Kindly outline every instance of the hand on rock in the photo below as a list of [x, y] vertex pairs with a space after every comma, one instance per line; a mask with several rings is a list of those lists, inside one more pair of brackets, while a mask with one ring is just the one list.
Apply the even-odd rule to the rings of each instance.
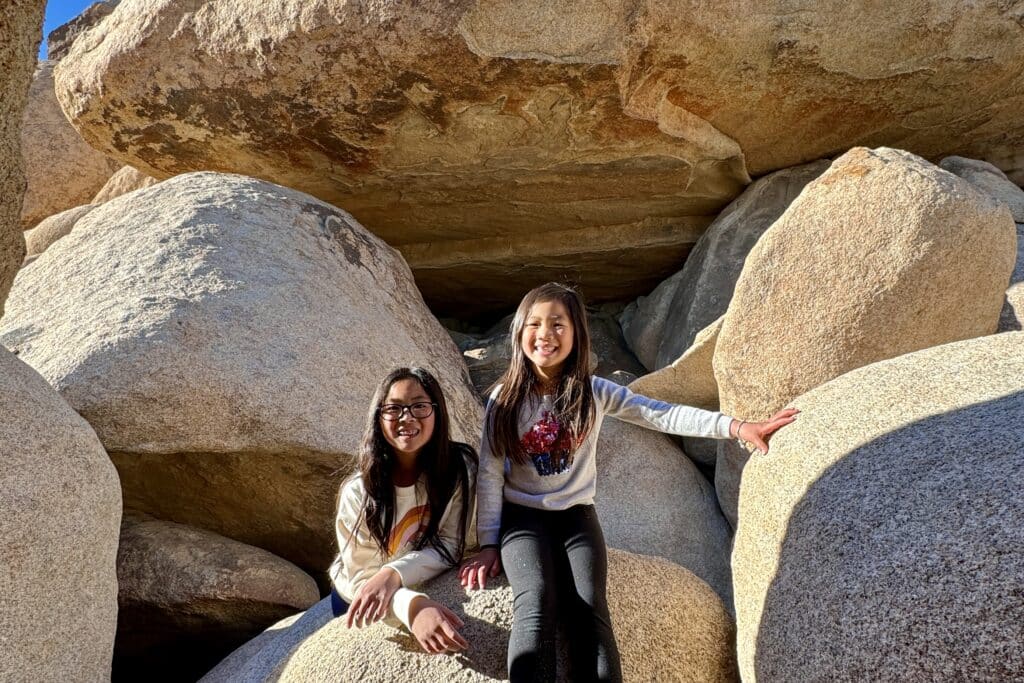
[[423, 650], [431, 654], [439, 654], [447, 652], [456, 652], [467, 649], [469, 645], [457, 630], [465, 624], [454, 612], [438, 602], [422, 597], [416, 597], [410, 606], [410, 617], [411, 631]]
[[771, 418], [762, 422], [742, 422], [738, 427], [735, 437], [754, 445], [756, 449], [762, 453], [767, 453], [769, 449], [768, 443], [771, 436], [781, 428], [795, 421], [796, 417], [800, 411], [793, 408], [788, 408], [774, 414]]
[[347, 613], [347, 625], [350, 629], [353, 625], [359, 628], [369, 625], [385, 617], [390, 607], [393, 596], [402, 585], [399, 573], [390, 567], [384, 567], [363, 584], [356, 593]]
[[475, 556], [466, 560], [461, 567], [459, 573], [461, 585], [470, 590], [477, 588], [485, 589], [486, 577], [497, 577], [501, 571], [500, 553], [496, 547], [486, 547]]

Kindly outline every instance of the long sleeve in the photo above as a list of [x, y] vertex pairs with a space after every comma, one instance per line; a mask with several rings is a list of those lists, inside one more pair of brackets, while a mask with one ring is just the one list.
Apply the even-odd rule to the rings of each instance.
[[[339, 555], [329, 570], [332, 581], [339, 594], [350, 603], [362, 585], [385, 566], [379, 550], [360, 514], [365, 491], [358, 476], [346, 483], [342, 489], [336, 521], [336, 534], [340, 551]], [[403, 587], [398, 590], [392, 600], [391, 613], [409, 629], [409, 608], [413, 599], [424, 594], [407, 589], [403, 576]]]
[[672, 404], [632, 393], [629, 389], [602, 378], [594, 377], [593, 382], [595, 398], [603, 407], [605, 415], [643, 427], [674, 435], [726, 439], [730, 438], [729, 430], [732, 418], [719, 412], [709, 411], [684, 405]]
[[500, 540], [501, 517], [505, 480], [505, 459], [496, 457], [489, 437], [488, 427], [493, 401], [500, 388], [496, 388], [488, 402], [485, 412], [477, 487], [477, 529], [481, 546], [498, 544]]

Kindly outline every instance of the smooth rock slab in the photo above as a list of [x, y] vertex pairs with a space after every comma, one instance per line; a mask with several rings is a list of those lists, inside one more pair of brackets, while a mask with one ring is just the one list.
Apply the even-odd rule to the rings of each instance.
[[1024, 141], [1024, 46], [1020, 38], [1021, 13], [1018, 6], [962, 3], [948, 0], [879, 4], [857, 0], [795, 5], [742, 0], [723, 11], [719, 3], [628, 2], [633, 8], [619, 78], [624, 109], [634, 115], [681, 128], [714, 131], [740, 149], [752, 176], [826, 157], [858, 145], [899, 147], [936, 161], [951, 153], [999, 163], [1009, 170]]
[[1014, 184], [997, 168], [985, 162], [957, 157], [948, 157], [940, 162], [941, 167], [963, 178], [983, 192], [1007, 205], [1017, 224], [1017, 246], [1016, 261], [1000, 318], [998, 331], [1021, 330], [1024, 322], [1024, 190]]
[[262, 550], [195, 528], [128, 512], [122, 524], [118, 556], [118, 630], [114, 654], [114, 676], [123, 680], [147, 676], [158, 670], [163, 678], [195, 681], [231, 651], [282, 618], [311, 607], [320, 599], [315, 581], [291, 563]]
[[154, 185], [159, 181], [129, 166], [124, 166], [109, 178], [92, 199], [92, 204], [100, 204], [126, 193]]
[[0, 347], [0, 556], [0, 681], [109, 681], [117, 613], [117, 579], [115, 567], [121, 511], [121, 493], [116, 473], [93, 429], [32, 369], [8, 351]]
[[1001, 313], [998, 332], [1020, 330], [1024, 327], [1024, 224], [1017, 223], [1017, 254], [1015, 267], [1011, 279], [1010, 286], [1007, 290], [1004, 305]]
[[455, 438], [477, 444], [482, 412], [457, 349], [421, 300], [402, 257], [343, 212], [306, 195], [243, 176], [197, 172], [113, 199], [92, 211], [21, 273], [0, 330], [0, 340], [41, 372], [94, 427], [120, 471], [126, 505], [159, 518], [199, 527], [270, 551], [312, 572], [326, 569], [335, 552], [334, 519], [337, 488], [360, 443], [370, 399], [377, 382], [395, 365], [421, 364], [433, 369], [447, 393]]
[[25, 231], [24, 236], [26, 247], [26, 257], [36, 257], [47, 249], [52, 243], [71, 232], [77, 222], [95, 207], [91, 204], [80, 205], [48, 217], [43, 220], [32, 229]]
[[[885, 148], [874, 150], [855, 148], [836, 160], [825, 173], [809, 184], [759, 240], [745, 262], [717, 342], [713, 362], [723, 412], [746, 420], [763, 420], [804, 392], [854, 368], [923, 348], [995, 332], [1015, 256], [1015, 229], [1008, 207], [963, 180], [907, 152]], [[726, 441], [720, 448], [715, 480], [724, 512], [735, 526], [735, 499], [745, 451]]]
[[[448, 572], [424, 587], [431, 597], [451, 607], [467, 623], [462, 632], [472, 648], [461, 656], [431, 656], [422, 652], [411, 635], [380, 623], [366, 630], [346, 629], [344, 620], [331, 618], [329, 599], [323, 601], [300, 617], [286, 620], [239, 649], [202, 679], [203, 683], [238, 681], [356, 681], [390, 683], [433, 681], [481, 682], [507, 680], [506, 660], [513, 596], [502, 575], [485, 590], [466, 595], [454, 572]], [[622, 660], [624, 681], [735, 681], [732, 621], [715, 592], [689, 572], [666, 561], [609, 550], [609, 605]]]
[[1016, 222], [1024, 222], [1024, 190], [1009, 180], [1001, 170], [992, 164], [982, 161], [953, 156], [944, 159], [939, 163], [939, 167], [965, 179], [980, 190], [1006, 204]]
[[34, 75], [25, 109], [21, 137], [21, 148], [24, 158], [27, 187], [21, 217], [21, 229], [29, 229], [48, 217], [74, 207], [90, 203], [95, 194], [119, 167], [118, 163], [91, 147], [72, 126], [65, 117], [54, 92], [54, 61], [44, 61], [39, 63]]
[[4, 310], [4, 300], [25, 256], [24, 238], [21, 233], [20, 218], [26, 185], [20, 133], [28, 91], [36, 63], [45, 6], [45, 0], [18, 0], [5, 3], [0, 10], [0, 316]]
[[733, 562], [740, 663], [743, 681], [873, 680], [1021, 680], [1024, 676], [1024, 553], [1024, 496], [1020, 495], [1024, 476], [1024, 333], [1006, 333], [922, 350], [855, 370], [803, 395], [793, 403], [803, 411], [798, 421], [778, 434], [768, 456], [754, 455], [744, 470]]

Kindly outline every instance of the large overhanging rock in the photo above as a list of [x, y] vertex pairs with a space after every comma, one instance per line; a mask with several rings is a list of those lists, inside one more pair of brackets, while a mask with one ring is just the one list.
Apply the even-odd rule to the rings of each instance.
[[336, 551], [333, 524], [339, 477], [358, 450], [373, 389], [390, 368], [407, 363], [432, 367], [448, 394], [455, 438], [477, 444], [482, 414], [463, 363], [449, 336], [425, 307], [402, 257], [343, 212], [301, 193], [242, 176], [195, 172], [113, 199], [90, 212], [19, 275], [0, 329], [0, 340], [36, 369], [93, 425], [120, 471], [126, 505], [159, 518], [199, 527], [269, 550], [311, 571], [325, 569]]
[[[425, 655], [410, 635], [380, 623], [366, 630], [346, 629], [344, 619], [331, 619], [330, 600], [323, 601], [299, 617], [286, 620], [240, 648], [202, 679], [202, 683], [245, 681], [251, 683], [361, 681], [365, 683], [419, 683], [423, 681], [456, 681], [471, 683], [507, 681], [506, 656], [512, 613], [512, 592], [502, 576], [488, 583], [488, 589], [466, 595], [454, 572], [448, 572], [424, 587], [430, 596], [453, 609], [466, 623], [462, 633], [472, 647], [463, 657]], [[652, 681], [692, 681], [696, 683], [734, 683], [736, 679], [733, 624], [721, 601], [709, 587], [690, 572], [666, 561], [609, 549], [608, 597], [611, 616], [621, 656], [624, 678], [628, 683]]]
[[156, 177], [197, 169], [229, 170], [266, 178], [344, 207], [406, 256], [429, 303], [447, 311], [508, 305], [536, 282], [569, 275], [581, 282], [591, 299], [645, 293], [680, 264], [706, 220], [754, 175], [834, 154], [856, 144], [894, 144], [935, 158], [952, 152], [983, 159], [1024, 143], [1024, 51], [1016, 10], [942, 0], [889, 7], [843, 2], [797, 11], [749, 0], [722, 12], [714, 5], [646, 0], [529, 2], [503, 0], [354, 3], [340, 0], [290, 2], [125, 0], [101, 24], [80, 36], [58, 70], [62, 105], [90, 144]]
[[25, 255], [25, 246], [20, 225], [20, 216], [25, 190], [24, 166], [20, 148], [20, 128], [39, 43], [45, 5], [45, 0], [16, 0], [0, 6], [0, 316], [3, 312], [6, 296]]
[[[840, 157], [822, 176], [811, 182], [763, 236], [748, 256], [720, 332], [713, 362], [723, 412], [746, 419], [764, 419], [799, 395], [854, 368], [915, 350], [995, 332], [1016, 253], [1014, 223], [1006, 206], [961, 179], [909, 153], [885, 148], [874, 150], [857, 148]], [[739, 474], [747, 454], [733, 442], [721, 444], [715, 482], [724, 511], [734, 525]]]
[[1006, 333], [922, 350], [850, 372], [796, 399], [801, 419], [778, 434], [768, 456], [754, 456], [744, 471], [733, 563], [738, 628], [738, 649], [743, 681], [1024, 680], [1024, 553], [1024, 496], [1020, 495], [1024, 474], [1024, 333]]
[[120, 165], [89, 146], [64, 116], [54, 92], [53, 61], [41, 61], [36, 69], [25, 108], [21, 137], [21, 149], [24, 159], [27, 187], [21, 215], [21, 229], [30, 229], [47, 217], [77, 206], [89, 203]]
[[99, 0], [89, 6], [77, 16], [70, 21], [58, 27], [49, 33], [47, 37], [47, 58], [51, 60], [60, 60], [65, 56], [78, 36], [96, 24], [112, 12], [121, 0]]
[[633, 17], [620, 76], [626, 111], [654, 119], [669, 114], [694, 126], [720, 131], [742, 149], [749, 171], [753, 176], [835, 154], [854, 146], [893, 146], [936, 160], [950, 153], [1014, 166], [1024, 139], [1024, 43], [1021, 39], [1021, 10], [1016, 6], [948, 0], [880, 4], [862, 0], [839, 0], [795, 6], [789, 3], [748, 0], [730, 4], [727, 12], [717, 3], [645, 0]]
[[115, 568], [122, 497], [115, 471], [93, 429], [34, 371], [5, 349], [0, 350], [0, 559], [0, 681], [109, 681], [117, 613], [117, 578]]
[[622, 112], [615, 76], [615, 54], [631, 4], [561, 3], [383, 2], [371, 6], [339, 0], [293, 2], [125, 0], [98, 26], [79, 37], [58, 69], [62, 104], [89, 143], [157, 178], [200, 168], [236, 171], [295, 187], [346, 209], [405, 255], [429, 303], [451, 314], [510, 305], [538, 281], [569, 276], [580, 281], [591, 300], [647, 292], [679, 264], [713, 214], [749, 181], [739, 149], [701, 131], [681, 132], [659, 122], [637, 119]]

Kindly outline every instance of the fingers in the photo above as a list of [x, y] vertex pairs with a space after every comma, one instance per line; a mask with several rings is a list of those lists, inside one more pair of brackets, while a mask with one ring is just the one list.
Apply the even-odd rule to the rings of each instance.
[[442, 605], [441, 607], [442, 613], [448, 621], [452, 623], [456, 628], [460, 628], [464, 626], [463, 620], [455, 613], [450, 609]]
[[488, 567], [484, 564], [481, 563], [478, 568], [476, 572], [476, 579], [480, 589], [484, 589], [486, 584], [486, 577], [488, 573]]
[[[463, 650], [468, 648], [468, 643], [447, 620], [441, 624], [441, 629], [443, 638], [446, 642], [446, 648], [453, 651]], [[451, 613], [446, 610], [449, 615]]]
[[381, 600], [376, 611], [372, 615], [370, 619], [371, 623], [378, 621], [384, 618], [387, 614], [389, 606], [390, 600]]
[[361, 609], [363, 604], [361, 596], [357, 596], [353, 601], [348, 610], [346, 617], [346, 623], [348, 628], [352, 628], [356, 620], [357, 615]]
[[501, 562], [500, 557], [496, 557], [490, 568], [489, 575], [492, 577], [496, 577], [501, 571]]
[[360, 597], [354, 600], [348, 611], [346, 618], [347, 628], [361, 628], [372, 624], [386, 617], [389, 606], [389, 601], [385, 601], [378, 596], [370, 596], [368, 597]]

